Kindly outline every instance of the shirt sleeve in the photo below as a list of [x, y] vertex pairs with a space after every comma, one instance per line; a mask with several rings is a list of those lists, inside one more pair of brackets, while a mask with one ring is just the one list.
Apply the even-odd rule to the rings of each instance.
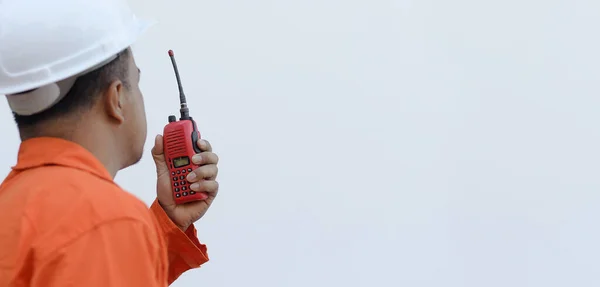
[[148, 224], [131, 219], [120, 219], [101, 224], [71, 241], [65, 246], [61, 247], [36, 263], [30, 286], [35, 287], [83, 286], [92, 287], [127, 287], [136, 286], [163, 287], [167, 286], [165, 275], [160, 273], [160, 251], [157, 236], [148, 236], [156, 233]]
[[186, 271], [192, 269], [197, 268], [208, 261], [207, 247], [199, 242], [197, 236], [197, 232], [193, 224], [184, 232], [174, 224], [161, 207], [156, 199], [150, 207], [152, 216], [154, 216], [165, 241], [167, 245], [168, 257], [169, 264], [168, 269], [168, 283], [170, 284], [175, 281], [178, 277]]

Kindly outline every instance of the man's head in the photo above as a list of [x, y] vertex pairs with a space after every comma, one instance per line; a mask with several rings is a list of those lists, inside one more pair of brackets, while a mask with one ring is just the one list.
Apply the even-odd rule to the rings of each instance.
[[22, 139], [45, 136], [52, 136], [66, 138], [80, 143], [91, 144], [109, 149], [101, 153], [114, 156], [112, 161], [116, 168], [120, 169], [133, 164], [140, 160], [147, 132], [145, 112], [142, 94], [139, 88], [140, 72], [135, 63], [134, 58], [130, 49], [126, 49], [117, 55], [115, 59], [103, 66], [77, 78], [74, 84], [64, 98], [50, 108], [39, 113], [28, 116], [14, 114]]

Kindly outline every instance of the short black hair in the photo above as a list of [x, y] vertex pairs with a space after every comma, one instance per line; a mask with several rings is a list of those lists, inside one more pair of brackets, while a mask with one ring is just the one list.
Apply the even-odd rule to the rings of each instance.
[[99, 98], [100, 93], [106, 89], [114, 80], [121, 80], [125, 88], [129, 88], [128, 77], [128, 59], [130, 56], [129, 48], [117, 54], [115, 59], [103, 66], [77, 78], [74, 84], [67, 94], [57, 103], [48, 109], [36, 114], [25, 116], [17, 114], [13, 112], [14, 119], [19, 129], [35, 127], [38, 123], [53, 121], [65, 116], [87, 111], [95, 105]]

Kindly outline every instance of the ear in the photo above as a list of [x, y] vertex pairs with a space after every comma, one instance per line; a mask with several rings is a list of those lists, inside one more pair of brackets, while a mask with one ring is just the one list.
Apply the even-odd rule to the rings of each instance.
[[105, 107], [107, 115], [112, 119], [116, 121], [118, 124], [122, 124], [125, 120], [124, 107], [125, 101], [125, 97], [123, 83], [119, 80], [114, 80], [110, 85], [104, 94]]

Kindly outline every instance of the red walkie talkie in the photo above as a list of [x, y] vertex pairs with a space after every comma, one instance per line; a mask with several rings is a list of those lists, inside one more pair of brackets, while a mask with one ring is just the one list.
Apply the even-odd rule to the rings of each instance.
[[192, 156], [201, 152], [197, 145], [200, 135], [195, 122], [189, 115], [189, 110], [187, 105], [173, 51], [169, 49], [169, 54], [175, 73], [176, 79], [178, 84], [180, 101], [180, 112], [181, 116], [178, 122], [175, 115], [170, 115], [168, 118], [169, 123], [164, 127], [163, 138], [164, 154], [170, 173], [174, 199], [176, 204], [181, 204], [193, 201], [208, 199], [207, 194], [196, 192], [190, 189], [190, 184], [185, 177], [199, 166], [192, 163]]

